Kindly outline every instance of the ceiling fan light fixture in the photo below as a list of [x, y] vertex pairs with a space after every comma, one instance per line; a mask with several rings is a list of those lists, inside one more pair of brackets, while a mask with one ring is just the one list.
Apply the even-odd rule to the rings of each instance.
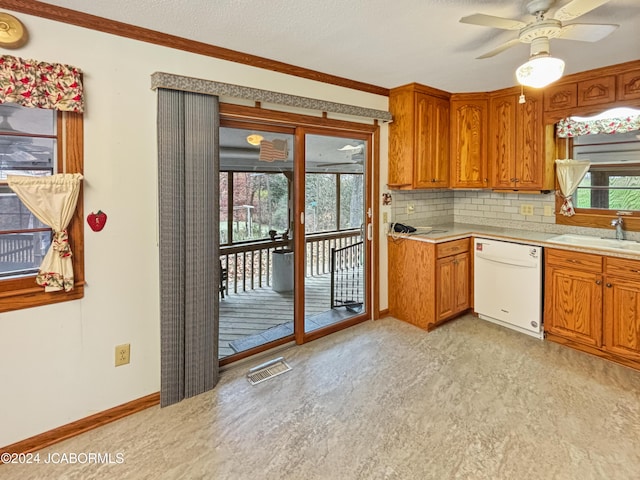
[[257, 146], [261, 144], [259, 143], [265, 138], [261, 135], [257, 134], [251, 134], [246, 137], [246, 141], [251, 145]]
[[565, 64], [563, 60], [545, 54], [538, 56], [532, 57], [529, 61], [517, 68], [516, 73], [517, 81], [522, 85], [534, 88], [542, 88], [554, 82], [563, 76]]

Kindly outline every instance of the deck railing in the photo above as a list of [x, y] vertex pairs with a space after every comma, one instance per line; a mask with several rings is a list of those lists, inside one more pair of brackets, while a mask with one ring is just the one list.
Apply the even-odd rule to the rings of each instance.
[[351, 245], [345, 247], [332, 249], [331, 270], [332, 270], [331, 283], [331, 308], [344, 307], [351, 311], [361, 311], [364, 300], [364, 242], [360, 241]]
[[[220, 247], [220, 257], [222, 265], [227, 271], [227, 276], [225, 288], [227, 293], [237, 293], [271, 285], [273, 272], [273, 251], [289, 248], [291, 242], [280, 240], [266, 240], [257, 242]], [[316, 234], [310, 234], [306, 236], [305, 258], [306, 262], [306, 277], [331, 273], [331, 250], [345, 247], [361, 241], [361, 233], [359, 229], [346, 231]]]
[[0, 276], [12, 275], [22, 273], [25, 271], [37, 269], [42, 260], [45, 251], [48, 246], [47, 240], [50, 235], [48, 231], [42, 232], [37, 231], [33, 233], [13, 233], [0, 235]]

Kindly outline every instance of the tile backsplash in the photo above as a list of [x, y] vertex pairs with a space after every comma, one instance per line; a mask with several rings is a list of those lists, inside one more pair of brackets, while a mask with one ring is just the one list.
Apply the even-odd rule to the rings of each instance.
[[[615, 238], [615, 229], [601, 229], [555, 225], [555, 214], [545, 216], [545, 206], [548, 213], [555, 211], [555, 192], [544, 194], [500, 193], [483, 190], [440, 190], [406, 191], [391, 191], [392, 199], [390, 211], [390, 222], [398, 222], [416, 226], [429, 226], [454, 222], [458, 223], [486, 225], [561, 234], [571, 233], [601, 236]], [[625, 232], [625, 239], [640, 240], [640, 232]], [[522, 215], [521, 205], [532, 207], [533, 213], [529, 215]], [[408, 213], [407, 208], [410, 204], [414, 206], [413, 213]]]

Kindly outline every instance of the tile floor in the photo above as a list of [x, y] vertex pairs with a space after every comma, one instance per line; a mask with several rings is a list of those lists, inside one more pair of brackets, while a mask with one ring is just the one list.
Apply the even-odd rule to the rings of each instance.
[[41, 451], [41, 459], [72, 453], [111, 453], [113, 464], [0, 465], [0, 479], [214, 479], [218, 480], [311, 479], [439, 479], [640, 479], [640, 372], [545, 341], [541, 341], [467, 315], [428, 333], [392, 318], [365, 323], [300, 347], [291, 347], [272, 356], [283, 355], [294, 370], [252, 387], [244, 378], [248, 368], [266, 359], [255, 359], [224, 371], [217, 389], [167, 408], [152, 408]]

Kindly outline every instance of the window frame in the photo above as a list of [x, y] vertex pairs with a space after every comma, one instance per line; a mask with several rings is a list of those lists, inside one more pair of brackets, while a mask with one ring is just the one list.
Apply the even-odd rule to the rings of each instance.
[[[563, 200], [560, 195], [556, 195], [555, 204], [555, 213], [556, 224], [560, 225], [606, 229], [612, 229], [611, 221], [617, 217], [618, 209], [588, 209], [575, 207], [575, 215], [568, 217], [560, 213]], [[573, 152], [573, 138], [560, 138], [556, 137], [554, 125], [553, 132], [555, 140], [555, 150], [556, 158], [567, 158], [567, 152]], [[633, 210], [628, 214], [624, 214], [624, 230], [635, 232], [640, 230], [640, 210]], [[571, 113], [576, 116], [579, 113], [583, 115], [588, 115], [607, 110], [612, 107], [604, 104], [595, 110], [591, 109], [580, 111], [580, 109], [576, 109], [577, 113]], [[556, 175], [555, 188], [559, 194], [560, 189]], [[626, 102], [624, 106], [640, 106], [631, 102]]]
[[[74, 276], [74, 288], [70, 291], [45, 292], [43, 288], [35, 283], [36, 274], [13, 278], [0, 280], [0, 313], [39, 306], [75, 300], [84, 297], [85, 274], [84, 269], [83, 185], [81, 185], [77, 205], [68, 227], [69, 235], [69, 242], [73, 253], [72, 257]], [[79, 113], [57, 111], [57, 126], [58, 172], [73, 173], [83, 173], [84, 164], [83, 115]]]

